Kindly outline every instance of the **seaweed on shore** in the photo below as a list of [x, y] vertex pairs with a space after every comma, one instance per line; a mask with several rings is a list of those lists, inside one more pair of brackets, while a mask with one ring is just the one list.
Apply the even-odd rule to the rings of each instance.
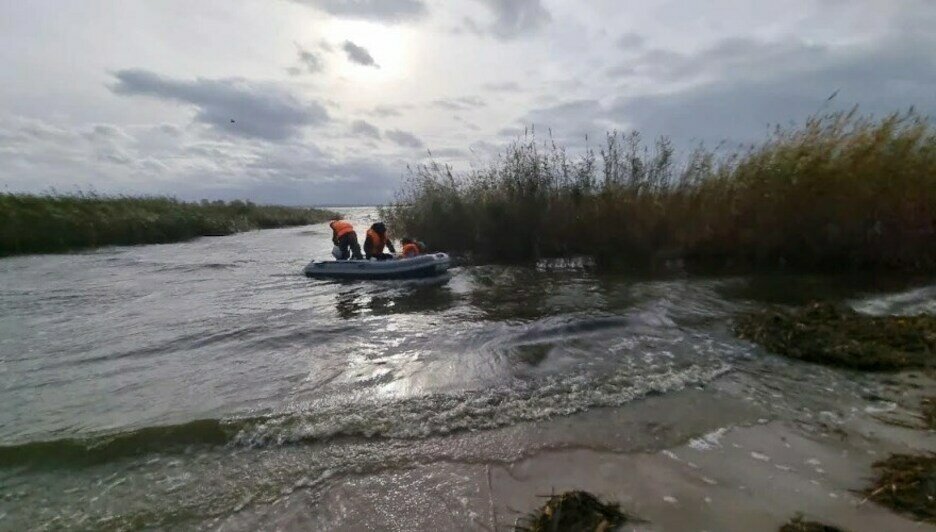
[[800, 514], [791, 519], [790, 521], [779, 528], [779, 532], [845, 532], [843, 529], [815, 521], [806, 521], [802, 515]]
[[921, 402], [921, 415], [925, 428], [932, 430], [936, 430], [936, 397], [926, 397]]
[[745, 315], [737, 320], [735, 330], [739, 337], [759, 343], [771, 352], [805, 361], [868, 371], [894, 371], [904, 369], [933, 367], [936, 356], [936, 316], [923, 315], [878, 317], [862, 315], [850, 309], [826, 303], [815, 303], [793, 311], [769, 310]]
[[517, 531], [538, 532], [566, 531], [575, 532], [602, 532], [614, 530], [628, 522], [641, 522], [640, 520], [621, 511], [618, 504], [604, 503], [593, 495], [584, 491], [571, 491], [551, 496], [544, 506], [522, 519], [525, 524], [516, 527]]
[[866, 498], [897, 512], [910, 515], [925, 522], [936, 524], [936, 452], [922, 455], [895, 454], [872, 465], [878, 474], [872, 486], [864, 491]]

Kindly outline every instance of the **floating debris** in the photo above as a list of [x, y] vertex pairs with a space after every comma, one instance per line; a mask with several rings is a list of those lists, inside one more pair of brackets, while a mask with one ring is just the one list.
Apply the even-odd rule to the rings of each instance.
[[771, 310], [744, 315], [737, 320], [735, 330], [740, 337], [760, 344], [771, 352], [805, 361], [868, 371], [893, 371], [911, 368], [934, 368], [936, 364], [936, 316], [927, 315], [882, 317], [861, 315], [851, 309], [824, 303], [814, 303], [803, 308], [791, 311]]
[[900, 513], [907, 514], [926, 522], [936, 524], [936, 452], [923, 455], [894, 454], [885, 460], [877, 462], [872, 466], [879, 473], [872, 486], [864, 491], [866, 498]]
[[845, 532], [845, 530], [834, 526], [828, 525], [815, 521], [806, 521], [802, 515], [797, 515], [787, 523], [780, 527], [779, 532]]
[[516, 527], [517, 531], [540, 532], [566, 531], [573, 532], [602, 532], [615, 530], [625, 523], [638, 523], [643, 521], [621, 511], [618, 504], [604, 503], [592, 494], [582, 491], [572, 491], [551, 496], [544, 506], [520, 521], [526, 523]]

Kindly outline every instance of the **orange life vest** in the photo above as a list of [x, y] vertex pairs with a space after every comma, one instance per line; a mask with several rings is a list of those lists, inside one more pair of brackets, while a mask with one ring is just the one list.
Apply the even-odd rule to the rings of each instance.
[[353, 226], [349, 222], [342, 220], [332, 221], [329, 225], [332, 228], [334, 233], [333, 238], [336, 240], [349, 233], [354, 231]]
[[366, 240], [370, 240], [371, 244], [371, 248], [369, 252], [373, 255], [377, 255], [383, 253], [385, 247], [388, 239], [386, 233], [382, 236], [373, 229], [368, 229], [366, 233]]
[[402, 246], [402, 253], [403, 257], [414, 257], [418, 256], [420, 252], [418, 246], [414, 243], [409, 243]]

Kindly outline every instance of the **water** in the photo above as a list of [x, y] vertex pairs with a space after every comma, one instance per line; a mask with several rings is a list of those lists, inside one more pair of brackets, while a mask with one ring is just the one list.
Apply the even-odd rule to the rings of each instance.
[[[878, 381], [774, 358], [733, 337], [728, 320], [735, 313], [781, 299], [848, 298], [858, 309], [877, 314], [931, 311], [935, 284], [878, 295], [852, 283], [804, 278], [647, 279], [592, 274], [573, 263], [518, 267], [456, 267], [448, 277], [426, 282], [339, 283], [310, 280], [299, 274], [308, 258], [329, 256], [329, 229], [324, 225], [263, 231], [177, 244], [106, 249], [71, 255], [17, 257], [0, 260], [0, 445], [0, 528], [248, 528], [268, 526], [266, 509], [298, 492], [313, 499], [349, 477], [446, 461], [507, 461], [548, 446], [592, 444], [608, 429], [600, 419], [613, 407], [642, 408], [648, 396], [666, 397], [689, 388], [742, 397], [763, 415], [796, 418], [828, 408], [820, 399], [828, 389], [857, 401]], [[603, 445], [643, 448], [661, 445], [658, 434], [637, 432]], [[376, 218], [372, 209], [349, 209], [360, 234]], [[557, 420], [575, 420], [554, 431], [542, 428]], [[353, 516], [330, 524], [354, 529]], [[694, 436], [686, 427], [676, 439]]]

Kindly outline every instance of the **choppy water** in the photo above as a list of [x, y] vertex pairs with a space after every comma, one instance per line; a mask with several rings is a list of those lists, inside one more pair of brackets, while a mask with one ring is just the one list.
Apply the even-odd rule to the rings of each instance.
[[[735, 376], [738, 391], [777, 416], [794, 415], [812, 400], [809, 387], [860, 396], [868, 384], [842, 378], [839, 373], [769, 357], [729, 334], [731, 314], [772, 302], [797, 302], [818, 297], [850, 298], [857, 309], [874, 313], [932, 311], [936, 284], [888, 295], [873, 295], [851, 283], [807, 278], [646, 279], [598, 275], [566, 263], [525, 267], [456, 267], [448, 278], [418, 283], [338, 283], [308, 280], [299, 273], [309, 258], [329, 255], [329, 230], [324, 225], [264, 231], [178, 244], [108, 249], [72, 255], [18, 257], [0, 260], [0, 521], [0, 528], [209, 528], [242, 512], [251, 513], [298, 489], [313, 493], [346, 476], [448, 459], [506, 460], [537, 444], [533, 435], [467, 440], [462, 436], [610, 407]], [[362, 230], [375, 219], [372, 209], [351, 209], [351, 218]], [[778, 398], [776, 390], [790, 383], [802, 391]]]

